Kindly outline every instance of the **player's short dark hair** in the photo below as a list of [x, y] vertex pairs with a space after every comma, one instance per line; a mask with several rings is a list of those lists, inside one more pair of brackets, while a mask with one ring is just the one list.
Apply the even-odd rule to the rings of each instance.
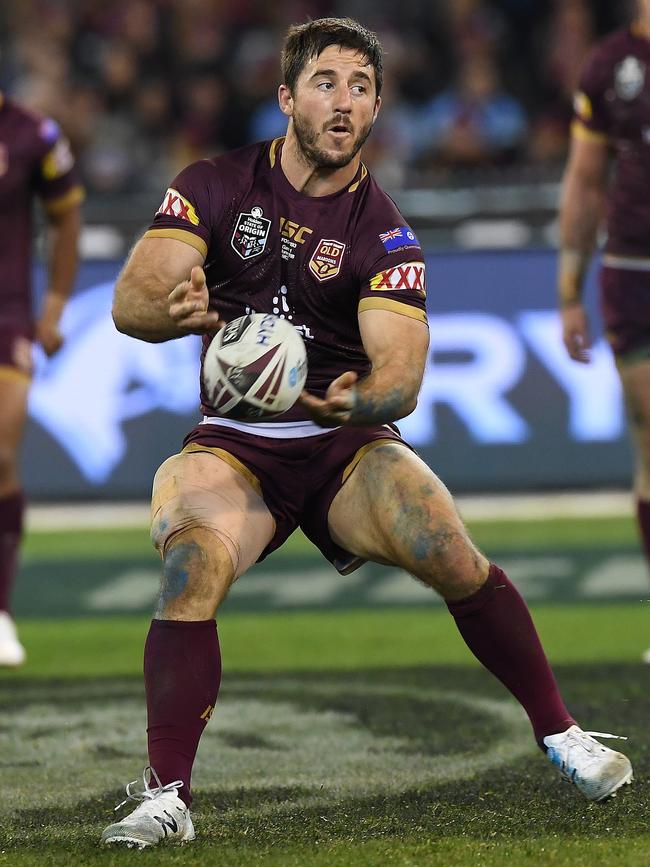
[[312, 58], [317, 57], [331, 44], [357, 51], [366, 58], [375, 71], [376, 91], [377, 97], [381, 92], [383, 81], [383, 56], [382, 47], [377, 35], [352, 18], [320, 18], [298, 25], [292, 25], [287, 33], [281, 59], [282, 72], [284, 84], [293, 92], [298, 78], [305, 66]]

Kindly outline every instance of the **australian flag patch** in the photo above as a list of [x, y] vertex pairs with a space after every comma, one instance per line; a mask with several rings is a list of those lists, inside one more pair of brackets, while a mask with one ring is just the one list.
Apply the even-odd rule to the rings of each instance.
[[419, 243], [413, 231], [407, 226], [393, 228], [380, 234], [379, 237], [387, 253], [392, 252], [396, 250], [411, 247], [420, 247]]

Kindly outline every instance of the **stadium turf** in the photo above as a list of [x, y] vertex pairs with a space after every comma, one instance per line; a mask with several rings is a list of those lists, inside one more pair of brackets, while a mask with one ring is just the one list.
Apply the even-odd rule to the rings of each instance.
[[[20, 624], [30, 661], [20, 672], [0, 672], [0, 865], [127, 865], [143, 859], [152, 864], [298, 867], [388, 865], [485, 865], [646, 867], [650, 862], [650, 828], [646, 811], [650, 796], [650, 667], [638, 663], [640, 651], [650, 646], [650, 601], [645, 597], [623, 602], [544, 603], [531, 606], [571, 711], [589, 728], [629, 736], [622, 748], [635, 764], [635, 782], [607, 804], [589, 804], [560, 779], [533, 743], [520, 707], [472, 659], [443, 608], [415, 606], [263, 612], [228, 610], [219, 618], [225, 676], [218, 708], [205, 733], [195, 774], [197, 842], [143, 853], [101, 850], [96, 842], [122, 796], [124, 784], [139, 775], [145, 759], [145, 729], [141, 661], [147, 618], [141, 615], [26, 619]], [[102, 567], [115, 556], [156, 565], [142, 529], [31, 535], [26, 546], [26, 562], [51, 568], [56, 591], [64, 598], [78, 592], [78, 584], [65, 582], [66, 569]], [[550, 555], [591, 545], [632, 547], [636, 542], [630, 520], [478, 525], [472, 529], [482, 547], [536, 547]], [[307, 545], [298, 536], [284, 553], [302, 566]]]

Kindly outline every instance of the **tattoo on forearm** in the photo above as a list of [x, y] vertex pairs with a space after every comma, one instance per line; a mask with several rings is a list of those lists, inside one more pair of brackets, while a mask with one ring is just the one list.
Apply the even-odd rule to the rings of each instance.
[[396, 387], [381, 395], [365, 395], [361, 392], [357, 391], [355, 406], [351, 413], [349, 424], [380, 424], [394, 421], [403, 415], [402, 410], [407, 399], [403, 388]]

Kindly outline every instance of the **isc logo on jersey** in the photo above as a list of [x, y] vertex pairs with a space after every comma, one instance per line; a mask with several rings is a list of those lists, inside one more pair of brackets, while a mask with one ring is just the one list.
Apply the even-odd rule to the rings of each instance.
[[423, 262], [407, 262], [381, 272], [374, 276], [370, 282], [370, 290], [381, 291], [391, 291], [408, 290], [415, 291], [423, 297], [426, 297], [425, 280], [425, 266]]
[[167, 215], [182, 219], [187, 221], [194, 225], [199, 225], [199, 219], [193, 205], [175, 189], [168, 188], [162, 203], [156, 213], [163, 215]]

